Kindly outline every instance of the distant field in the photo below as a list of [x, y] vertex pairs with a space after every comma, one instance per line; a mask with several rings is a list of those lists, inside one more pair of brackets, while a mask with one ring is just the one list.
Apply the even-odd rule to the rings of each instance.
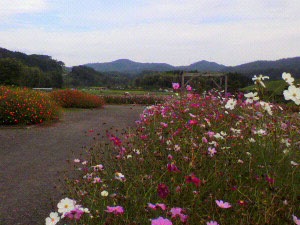
[[171, 92], [154, 91], [144, 90], [138, 90], [134, 89], [128, 90], [117, 90], [105, 89], [101, 90], [93, 89], [82, 89], [85, 91], [89, 92], [89, 93], [102, 96], [107, 95], [125, 95], [126, 91], [127, 92], [132, 95], [152, 95], [159, 96], [172, 95], [175, 93]]

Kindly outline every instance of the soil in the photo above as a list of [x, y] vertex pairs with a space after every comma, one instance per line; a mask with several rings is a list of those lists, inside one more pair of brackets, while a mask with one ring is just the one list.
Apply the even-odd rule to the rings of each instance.
[[137, 120], [144, 107], [140, 106], [118, 105], [109, 105], [102, 109], [64, 112], [62, 119], [58, 122], [44, 126], [33, 126], [18, 128], [0, 127], [0, 225], [30, 225], [45, 224], [45, 219], [56, 207], [57, 202], [63, 197], [63, 180], [66, 174], [74, 174], [74, 170], [68, 160], [72, 162], [74, 158], [80, 158], [85, 152], [87, 148], [97, 141], [103, 141], [102, 136], [105, 136], [106, 131], [112, 127], [119, 130], [135, 126], [135, 120]]

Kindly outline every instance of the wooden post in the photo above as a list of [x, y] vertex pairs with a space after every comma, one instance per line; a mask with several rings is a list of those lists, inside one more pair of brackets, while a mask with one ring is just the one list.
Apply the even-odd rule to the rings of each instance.
[[185, 83], [185, 72], [183, 72], [182, 75], [181, 88], [181, 95], [183, 96], [184, 95]]
[[228, 84], [228, 77], [226, 73], [225, 78], [225, 98], [227, 96]]

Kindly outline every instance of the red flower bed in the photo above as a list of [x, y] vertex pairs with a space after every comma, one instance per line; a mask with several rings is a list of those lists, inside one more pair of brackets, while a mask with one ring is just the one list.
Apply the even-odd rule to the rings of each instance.
[[94, 108], [103, 107], [104, 105], [104, 99], [98, 96], [94, 95], [81, 91], [73, 89], [65, 89], [61, 90], [56, 90], [51, 92], [50, 95], [59, 105], [65, 108]]
[[6, 125], [23, 124], [35, 124], [50, 120], [57, 119], [59, 115], [59, 108], [55, 102], [45, 93], [25, 88], [17, 88], [2, 86], [0, 86], [0, 124]]

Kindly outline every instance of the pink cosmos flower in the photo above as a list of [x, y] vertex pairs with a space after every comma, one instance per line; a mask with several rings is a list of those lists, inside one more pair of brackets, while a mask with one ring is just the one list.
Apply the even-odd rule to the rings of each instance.
[[124, 213], [124, 211], [123, 207], [119, 206], [113, 207], [107, 206], [107, 210], [104, 211], [115, 214], [120, 214]]
[[79, 163], [81, 161], [78, 159], [74, 159], [74, 163]]
[[208, 141], [206, 137], [202, 137], [202, 142], [207, 143], [208, 143]]
[[211, 222], [207, 222], [207, 225], [220, 225], [215, 221], [209, 221]]
[[168, 127], [168, 124], [163, 122], [161, 122], [160, 125], [164, 127]]
[[216, 152], [215, 148], [209, 147], [208, 149], [208, 153], [212, 158], [214, 155], [217, 151]]
[[197, 124], [197, 120], [189, 120], [188, 123], [191, 124]]
[[189, 85], [187, 85], [186, 88], [188, 91], [191, 91], [192, 89], [193, 88]]
[[176, 216], [179, 216], [181, 221], [181, 222], [185, 222], [188, 216], [183, 214], [182, 211], [182, 209], [180, 208], [172, 208], [170, 212], [172, 213], [172, 218], [176, 218]]
[[100, 182], [102, 180], [98, 177], [95, 177], [92, 183], [95, 184]]
[[292, 215], [293, 220], [296, 225], [300, 225], [300, 219], [298, 218], [294, 215]]
[[187, 98], [192, 98], [194, 96], [191, 94], [187, 94]]
[[155, 204], [149, 203], [148, 202], [148, 207], [152, 209], [157, 209], [155, 208], [159, 207], [163, 210], [167, 209], [166, 208], [165, 204], [161, 203], [158, 203], [154, 205]]
[[221, 208], [231, 208], [232, 207], [228, 202], [224, 202], [221, 200], [216, 200], [216, 204]]
[[162, 218], [164, 217], [160, 217], [156, 219], [152, 219], [151, 222], [152, 222], [151, 225], [172, 225], [172, 222], [170, 220], [166, 219]]
[[172, 86], [174, 90], [179, 89], [180, 88], [180, 84], [178, 83], [172, 83]]
[[103, 169], [103, 165], [102, 164], [98, 164], [100, 165], [92, 166], [92, 167], [94, 171], [102, 170]]
[[93, 130], [88, 130], [88, 132], [92, 133], [93, 132], [95, 131]]

